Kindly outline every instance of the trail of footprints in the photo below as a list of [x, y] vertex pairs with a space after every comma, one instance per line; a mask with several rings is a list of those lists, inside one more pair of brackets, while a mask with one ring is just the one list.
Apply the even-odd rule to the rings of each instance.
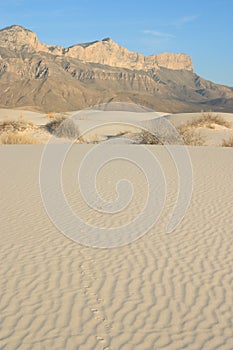
[[[38, 209], [36, 221], [34, 211], [38, 198], [27, 208], [27, 202], [18, 202], [19, 208], [28, 209], [27, 218], [20, 219], [17, 211], [3, 213], [3, 218], [0, 263], [0, 350], [156, 350], [233, 350], [233, 265], [232, 258], [233, 236], [231, 219], [232, 215], [230, 182], [226, 180], [226, 185], [222, 182], [223, 191], [220, 199], [212, 197], [211, 220], [199, 220], [202, 208], [208, 219], [208, 205], [204, 186], [200, 187], [193, 205], [178, 231], [170, 235], [161, 234], [160, 227], [151, 231], [138, 241], [116, 250], [95, 250], [80, 246], [66, 239], [50, 225], [43, 209]], [[208, 190], [214, 192], [215, 179], [208, 179]], [[219, 199], [224, 205], [224, 210], [219, 214]], [[11, 213], [11, 223], [4, 220]], [[28, 188], [28, 182], [22, 183], [22, 188]], [[29, 194], [36, 190], [29, 188]], [[11, 188], [8, 183], [7, 194]]]
[[86, 256], [80, 266], [82, 284], [85, 297], [86, 297], [87, 305], [90, 309], [94, 319], [96, 320], [96, 327], [98, 332], [96, 336], [98, 343], [99, 349], [104, 350], [114, 350], [110, 345], [111, 341], [111, 325], [108, 321], [107, 316], [103, 310], [102, 303], [103, 299], [99, 298], [97, 292], [93, 291], [92, 284], [96, 279], [96, 277], [94, 273], [91, 265], [95, 263], [94, 259], [86, 258]]

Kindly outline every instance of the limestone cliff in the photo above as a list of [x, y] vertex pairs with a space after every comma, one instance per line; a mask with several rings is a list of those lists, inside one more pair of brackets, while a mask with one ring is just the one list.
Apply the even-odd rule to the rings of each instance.
[[161, 67], [174, 70], [182, 70], [193, 71], [192, 59], [187, 54], [179, 54], [165, 53], [146, 56], [138, 53], [132, 52], [114, 42], [112, 39], [108, 38], [101, 41], [97, 41], [90, 43], [75, 45], [66, 49], [59, 46], [49, 46], [44, 44], [39, 41], [35, 33], [20, 26], [11, 26], [0, 31], [0, 47], [6, 47], [12, 51], [45, 52], [56, 55], [75, 58], [85, 62], [89, 62], [116, 67], [138, 70], [145, 70], [158, 69]]
[[115, 67], [119, 67], [138, 70], [148, 70], [157, 68], [162, 67], [169, 69], [178, 70], [186, 70], [193, 71], [193, 67], [191, 58], [185, 54], [177, 54], [165, 53], [148, 56], [145, 56], [141, 54], [129, 51], [125, 48], [118, 45], [113, 40], [108, 38], [101, 41], [98, 41], [91, 43], [76, 45], [67, 49], [65, 55], [77, 58], [85, 62], [92, 62], [111, 66]]
[[165, 53], [147, 56], [127, 50], [108, 38], [90, 43], [75, 45], [68, 48], [63, 48], [59, 46], [49, 46], [40, 42], [35, 33], [20, 26], [11, 26], [0, 31], [0, 107], [37, 109], [41, 111], [72, 111], [110, 101], [131, 102], [151, 108], [158, 111], [173, 112], [211, 110], [232, 112], [233, 106], [233, 88], [215, 84], [203, 79], [193, 72], [192, 61], [188, 55]]
[[14, 25], [9, 27], [5, 28], [0, 31], [0, 47], [5, 47], [9, 50], [14, 51], [20, 51], [24, 50], [31, 51], [44, 51], [48, 50], [48, 47], [40, 42], [37, 38], [36, 34], [33, 32], [27, 29], [17, 25]]

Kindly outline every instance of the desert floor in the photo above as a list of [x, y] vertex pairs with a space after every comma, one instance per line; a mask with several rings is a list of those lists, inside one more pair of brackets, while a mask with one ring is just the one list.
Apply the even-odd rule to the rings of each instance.
[[[159, 219], [149, 231], [139, 239], [124, 246], [106, 249], [83, 246], [65, 237], [51, 222], [44, 208], [40, 194], [39, 179], [40, 162], [44, 145], [1, 145], [0, 150], [1, 171], [0, 222], [1, 237], [0, 273], [0, 348], [6, 350], [95, 350], [153, 350], [163, 349], [170, 350], [190, 349], [195, 350], [232, 350], [233, 338], [233, 220], [233, 190], [233, 148], [211, 147], [189, 147], [193, 170], [193, 192], [191, 202], [186, 214], [177, 228], [168, 235], [165, 230], [169, 216], [176, 202], [177, 188], [176, 168], [164, 146], [147, 146], [153, 155], [160, 160], [165, 175], [167, 191], [165, 205]], [[124, 160], [111, 161], [100, 173], [97, 180], [98, 189], [106, 199], [115, 197], [115, 183], [122, 178], [128, 178], [134, 186], [134, 198], [125, 210], [116, 214], [99, 213], [91, 210], [82, 198], [77, 185], [77, 170], [83, 158], [95, 145], [74, 145], [64, 164], [63, 187], [70, 206], [77, 215], [94, 226], [114, 227], [123, 225], [139, 215], [147, 194], [147, 184], [141, 171], [134, 165]], [[140, 145], [129, 145], [137, 155]]]

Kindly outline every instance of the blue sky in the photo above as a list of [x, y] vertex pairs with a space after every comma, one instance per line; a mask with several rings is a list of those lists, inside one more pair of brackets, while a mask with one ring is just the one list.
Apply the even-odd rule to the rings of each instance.
[[164, 52], [186, 53], [192, 56], [195, 72], [205, 78], [215, 82], [233, 86], [233, 0], [153, 0], [135, 1], [125, 0], [111, 1], [101, 0], [97, 1], [91, 0], [72, 0], [68, 1], [42, 0], [38, 1], [30, 0], [8, 0], [1, 1], [0, 22], [1, 28], [14, 24], [19, 24], [36, 32], [40, 41], [50, 44], [56, 44], [67, 47], [76, 43], [98, 40], [106, 37], [110, 37], [119, 44], [126, 47], [130, 50], [139, 52], [147, 55]]

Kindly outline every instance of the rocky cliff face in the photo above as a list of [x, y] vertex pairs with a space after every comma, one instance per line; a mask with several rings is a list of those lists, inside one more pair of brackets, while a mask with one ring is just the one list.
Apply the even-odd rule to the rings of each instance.
[[64, 48], [57, 46], [47, 46], [39, 41], [35, 33], [19, 26], [14, 26], [0, 30], [0, 107], [37, 109], [41, 111], [71, 111], [110, 101], [133, 102], [159, 111], [172, 112], [210, 110], [233, 111], [233, 89], [209, 82], [196, 75], [193, 71], [191, 58], [186, 55], [165, 53], [157, 55], [145, 56], [130, 51], [118, 45], [110, 39], [77, 45], [69, 48]]
[[104, 40], [86, 44], [80, 45], [76, 45], [72, 47], [67, 49], [66, 56], [77, 58], [85, 62], [92, 62], [115, 67], [119, 67], [138, 70], [143, 70], [158, 69], [162, 67], [169, 69], [178, 70], [184, 70], [193, 71], [193, 67], [191, 58], [187, 55], [183, 54], [176, 54], [166, 53], [148, 56], [145, 56], [141, 54], [132, 52], [120, 46], [110, 39], [104, 39]]
[[147, 56], [138, 53], [132, 52], [120, 46], [111, 39], [109, 38], [90, 43], [74, 45], [74, 46], [68, 48], [64, 48], [57, 46], [48, 46], [39, 42], [35, 33], [20, 26], [12, 26], [0, 31], [0, 47], [6, 47], [13, 51], [44, 52], [56, 55], [75, 58], [85, 62], [95, 63], [115, 67], [119, 67], [137, 70], [145, 70], [158, 69], [161, 67], [174, 70], [184, 70], [193, 71], [192, 59], [187, 55], [181, 54], [164, 53], [155, 55]]
[[31, 31], [20, 26], [12, 26], [4, 29], [0, 31], [0, 47], [4, 47], [8, 49], [9, 50], [18, 52], [21, 51], [47, 51], [48, 47], [45, 45], [39, 42], [35, 33]]

